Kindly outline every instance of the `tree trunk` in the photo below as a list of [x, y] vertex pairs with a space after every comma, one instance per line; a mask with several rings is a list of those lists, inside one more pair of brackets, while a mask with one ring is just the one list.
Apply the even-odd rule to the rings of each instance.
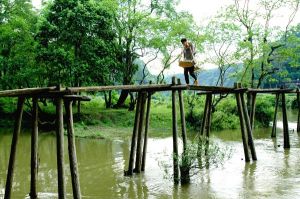
[[115, 107], [118, 107], [116, 108], [124, 106], [124, 104], [129, 94], [129, 91], [127, 90], [122, 90], [119, 98], [117, 103]]

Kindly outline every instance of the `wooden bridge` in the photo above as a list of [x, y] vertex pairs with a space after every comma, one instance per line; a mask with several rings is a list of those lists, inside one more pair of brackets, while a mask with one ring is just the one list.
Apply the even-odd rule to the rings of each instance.
[[[92, 91], [97, 92], [115, 90], [125, 90], [138, 93], [132, 138], [128, 169], [124, 174], [129, 176], [135, 173], [139, 173], [145, 170], [148, 132], [150, 117], [151, 97], [154, 92], [164, 91], [168, 91], [172, 92], [172, 120], [173, 142], [173, 149], [174, 157], [178, 157], [178, 133], [177, 122], [176, 97], [178, 93], [180, 111], [183, 146], [183, 151], [186, 151], [186, 133], [184, 103], [182, 95], [182, 91], [187, 90], [198, 91], [198, 95], [206, 95], [206, 99], [201, 129], [200, 134], [209, 137], [210, 131], [212, 108], [212, 96], [218, 94], [232, 94], [236, 96], [237, 108], [239, 114], [241, 130], [241, 135], [244, 149], [245, 161], [248, 162], [252, 159], [253, 161], [257, 160], [252, 132], [255, 114], [255, 107], [256, 95], [260, 93], [267, 93], [276, 95], [276, 102], [272, 136], [276, 136], [276, 126], [277, 112], [279, 101], [279, 96], [281, 96], [283, 120], [284, 148], [290, 148], [287, 116], [286, 112], [285, 93], [296, 93], [299, 105], [299, 90], [283, 89], [253, 89], [241, 88], [240, 84], [235, 84], [233, 88], [227, 87], [199, 86], [181, 85], [179, 79], [176, 83], [176, 78], [172, 78], [172, 84], [160, 85], [131, 85], [109, 86], [81, 87], [62, 88], [58, 87], [37, 88], [31, 88], [0, 91], [0, 97], [17, 97], [18, 100], [10, 156], [9, 160], [4, 198], [7, 199], [11, 198], [11, 194], [16, 153], [21, 126], [24, 102], [26, 98], [32, 98], [32, 117], [31, 154], [31, 173], [30, 198], [37, 198], [36, 181], [37, 183], [38, 155], [38, 98], [48, 98], [55, 99], [56, 111], [56, 128], [57, 150], [58, 190], [58, 198], [66, 198], [64, 175], [64, 147], [63, 134], [64, 130], [63, 121], [63, 109], [65, 106], [68, 141], [68, 150], [73, 192], [73, 198], [81, 198], [74, 138], [72, 103], [74, 101], [90, 101], [88, 97], [76, 95], [79, 92], [88, 92]], [[177, 184], [180, 175], [178, 159], [173, 157], [174, 175], [174, 180]], [[244, 97], [246, 93], [250, 96], [251, 105], [249, 112]], [[299, 132], [300, 115], [298, 110], [298, 120], [297, 131]]]

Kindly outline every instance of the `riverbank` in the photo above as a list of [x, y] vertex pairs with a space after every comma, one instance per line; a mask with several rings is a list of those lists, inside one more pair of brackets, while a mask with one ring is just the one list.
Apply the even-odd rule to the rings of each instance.
[[[126, 108], [121, 108], [117, 109], [111, 108], [106, 108], [103, 96], [91, 96], [92, 100], [89, 102], [81, 102], [81, 113], [77, 114], [77, 107], [73, 106], [75, 137], [86, 138], [97, 138], [95, 139], [126, 137], [131, 135], [133, 130], [135, 111], [130, 111]], [[165, 134], [170, 134], [172, 127], [172, 113], [170, 96], [159, 95], [155, 94], [152, 99], [150, 118], [150, 132], [165, 132]], [[239, 128], [239, 119], [237, 115], [236, 105], [234, 96], [228, 96], [219, 103], [212, 116], [212, 130], [236, 129]], [[198, 131], [201, 125], [205, 97], [197, 97], [189, 94], [185, 96], [185, 111], [188, 131]], [[256, 120], [255, 125], [258, 127], [267, 127], [272, 120], [274, 112], [274, 97], [269, 95], [267, 96], [258, 96], [256, 108]], [[39, 128], [41, 132], [55, 132], [55, 107], [50, 100], [45, 103], [39, 102], [40, 111], [39, 116]], [[0, 127], [5, 128], [13, 128], [14, 120], [14, 113], [16, 105], [16, 99], [0, 98], [0, 110], [1, 114], [0, 123]], [[24, 112], [23, 119], [23, 128], [31, 128], [30, 102], [27, 101]], [[287, 96], [287, 107], [291, 107], [295, 108], [295, 96]], [[178, 124], [180, 124], [180, 118], [178, 114]]]

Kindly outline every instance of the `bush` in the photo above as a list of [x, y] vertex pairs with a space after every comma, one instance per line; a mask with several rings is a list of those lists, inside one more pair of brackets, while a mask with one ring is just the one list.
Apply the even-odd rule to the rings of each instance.
[[274, 113], [274, 107], [271, 100], [267, 100], [270, 98], [266, 96], [261, 97], [257, 98], [256, 105], [255, 117], [256, 121], [264, 127], [268, 127], [270, 122], [271, 121], [272, 121]]

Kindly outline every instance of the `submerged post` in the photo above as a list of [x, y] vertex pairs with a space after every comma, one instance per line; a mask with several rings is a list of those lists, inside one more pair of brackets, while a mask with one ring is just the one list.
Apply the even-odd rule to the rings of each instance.
[[148, 135], [148, 131], [150, 120], [150, 116], [151, 100], [151, 95], [152, 95], [149, 91], [148, 94], [147, 105], [146, 118], [145, 131], [144, 140], [143, 155], [142, 162], [142, 166], [141, 170], [144, 171], [145, 171], [146, 158], [147, 150]]
[[276, 137], [277, 121], [277, 116], [279, 101], [279, 95], [277, 92], [276, 94], [275, 109], [273, 121], [272, 133], [271, 136], [272, 138]]
[[[73, 198], [78, 199], [82, 198], [81, 197], [81, 194], [79, 180], [79, 176], [77, 162], [76, 150], [75, 143], [74, 131], [73, 124], [72, 102], [71, 100], [67, 100], [65, 99], [64, 101], [66, 113], [67, 132], [68, 138], [68, 150], [69, 154], [70, 170], [72, 182]], [[78, 100], [78, 104], [80, 101], [81, 100]]]
[[146, 96], [147, 94], [146, 92], [142, 92], [141, 106], [139, 114], [140, 114], [139, 119], [140, 117], [139, 122], [138, 132], [137, 143], [136, 159], [134, 172], [139, 173], [141, 172], [142, 158], [143, 138], [143, 134], [144, 120], [145, 106], [147, 98]]
[[299, 89], [298, 87], [296, 93], [297, 91], [297, 101], [298, 111], [297, 126], [297, 132], [300, 132], [300, 96]]
[[[242, 107], [244, 116], [245, 124], [247, 132], [248, 138], [248, 145], [249, 145], [252, 157], [252, 160], [257, 160], [257, 158], [254, 144], [252, 132], [253, 131], [252, 128], [249, 117], [247, 108], [243, 95], [243, 93], [240, 93], [240, 98], [242, 103]], [[253, 110], [252, 111], [253, 113]]]
[[[238, 112], [240, 120], [241, 133], [242, 135], [243, 144], [245, 159], [246, 162], [249, 162], [250, 160], [248, 148], [248, 143], [246, 134], [244, 120], [245, 122], [243, 111], [240, 94], [238, 91], [235, 95], [236, 95], [236, 99], [237, 103]], [[235, 84], [235, 88], [239, 88], [240, 87], [236, 82]]]
[[32, 114], [33, 119], [32, 124], [31, 146], [31, 181], [30, 192], [29, 194], [31, 199], [33, 199], [37, 198], [37, 194], [36, 183], [37, 179], [38, 159], [38, 98], [36, 97], [35, 96], [32, 100], [33, 107]]
[[290, 148], [289, 134], [288, 127], [287, 115], [286, 108], [285, 94], [286, 93], [282, 92], [282, 108], [283, 124], [283, 132], [284, 144], [284, 148]]
[[11, 149], [8, 167], [6, 183], [4, 199], [10, 199], [11, 197], [11, 191], [13, 179], [14, 170], [15, 162], [16, 150], [19, 136], [21, 128], [22, 117], [23, 113], [23, 109], [25, 98], [23, 97], [19, 97], [18, 99], [18, 103], [17, 108], [15, 122], [14, 126], [14, 130], [12, 140]]
[[[178, 90], [179, 101], [180, 109], [181, 122], [182, 136], [183, 146], [183, 150], [186, 151], [187, 140], [186, 133], [186, 126], [185, 115], [184, 104], [183, 100], [182, 91], [180, 90]], [[181, 82], [179, 78], [178, 81], [178, 85], [181, 85]]]
[[209, 99], [208, 94], [206, 94], [206, 98], [204, 110], [202, 121], [201, 125], [200, 136], [198, 137], [203, 136], [206, 126], [207, 121], [207, 117], [210, 100]]
[[[179, 172], [178, 155], [178, 141], [177, 124], [176, 107], [176, 90], [172, 90], [172, 120], [173, 138], [173, 159], [174, 177], [174, 182], [177, 184], [179, 181]], [[175, 77], [173, 77], [172, 80], [172, 85], [175, 85]]]
[[65, 185], [64, 178], [65, 180], [64, 169], [64, 137], [63, 118], [63, 99], [61, 98], [57, 98], [56, 101], [56, 128], [57, 150], [57, 164], [58, 184], [58, 198], [65, 198]]
[[141, 101], [142, 95], [140, 91], [138, 94], [136, 105], [136, 109], [134, 125], [132, 137], [131, 144], [131, 148], [129, 161], [128, 170], [124, 172], [125, 176], [128, 176], [133, 174], [133, 167], [135, 158], [136, 144], [137, 137], [137, 133], [139, 126], [140, 115], [139, 114], [141, 105]]
[[256, 93], [252, 93], [251, 96], [251, 104], [250, 119], [250, 123], [252, 131], [253, 133], [254, 129], [255, 113], [256, 105], [256, 95], [257, 95]]

